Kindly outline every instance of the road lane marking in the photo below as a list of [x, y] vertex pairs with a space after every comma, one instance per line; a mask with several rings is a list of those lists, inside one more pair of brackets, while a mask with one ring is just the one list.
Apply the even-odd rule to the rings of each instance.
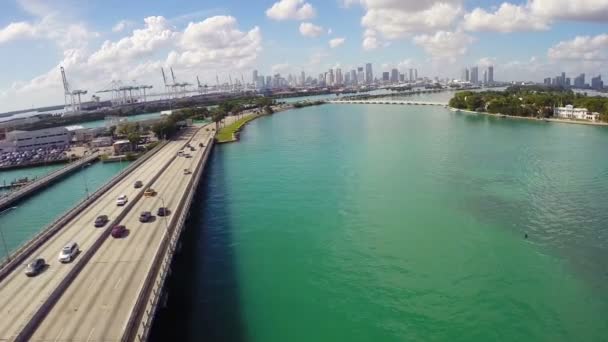
[[91, 338], [95, 329], [96, 328], [92, 328], [86, 340], [87, 342], [91, 341]]
[[55, 342], [59, 341], [63, 332], [65, 328], [62, 328], [57, 336], [54, 340], [54, 342]]
[[119, 278], [114, 287], [113, 290], [116, 290], [117, 289], [119, 285], [122, 280], [122, 276], [121, 278]]

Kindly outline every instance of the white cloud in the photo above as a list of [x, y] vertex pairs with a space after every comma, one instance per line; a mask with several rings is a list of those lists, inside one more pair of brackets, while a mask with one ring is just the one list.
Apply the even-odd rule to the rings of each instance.
[[487, 68], [487, 67], [496, 65], [496, 58], [490, 57], [482, 57], [477, 61], [477, 65], [482, 68]]
[[121, 32], [125, 30], [130, 27], [132, 27], [134, 23], [130, 21], [126, 20], [121, 20], [112, 27], [112, 32], [116, 33]]
[[362, 44], [363, 49], [367, 51], [373, 50], [377, 49], [380, 45], [380, 43], [377, 37], [377, 33], [374, 30], [368, 29], [364, 32], [364, 36]]
[[602, 34], [595, 36], [578, 36], [572, 40], [560, 42], [548, 50], [548, 57], [553, 60], [593, 61], [608, 61], [608, 34]]
[[299, 27], [299, 31], [303, 36], [308, 37], [318, 37], [324, 33], [324, 31], [323, 27], [315, 25], [311, 23], [307, 22], [302, 22]]
[[3, 43], [24, 38], [33, 38], [36, 34], [36, 28], [29, 23], [25, 22], [15, 22], [9, 24], [4, 28], [0, 29], [0, 44]]
[[608, 0], [530, 0], [529, 7], [534, 14], [548, 18], [567, 20], [592, 21], [599, 21], [608, 22]]
[[271, 73], [274, 74], [283, 74], [288, 73], [291, 67], [289, 63], [279, 63], [281, 64], [276, 64], [271, 67]]
[[469, 45], [473, 43], [474, 39], [466, 34], [461, 32], [439, 31], [432, 35], [421, 35], [414, 37], [413, 41], [417, 45], [422, 47], [428, 54], [437, 59], [443, 59], [451, 61], [454, 61], [457, 56], [464, 55], [467, 51]]
[[275, 3], [274, 3], [272, 7], [266, 10], [266, 14], [269, 18], [280, 21], [285, 20], [306, 20], [314, 18], [316, 14], [314, 7], [309, 3], [304, 2], [304, 0], [281, 0]]
[[329, 44], [331, 48], [336, 48], [344, 44], [345, 42], [345, 38], [334, 38], [329, 41]]
[[32, 100], [37, 105], [62, 103], [63, 99], [59, 67], [64, 66], [71, 85], [80, 89], [88, 89], [90, 94], [107, 86], [113, 80], [121, 80], [126, 84], [131, 84], [132, 80], [157, 86], [161, 84], [160, 68], [174, 66], [179, 81], [193, 81], [194, 75], [200, 74], [202, 81], [211, 81], [216, 73], [223, 71], [238, 72], [251, 67], [261, 51], [262, 39], [259, 28], [255, 27], [247, 31], [240, 31], [235, 17], [215, 16], [200, 22], [191, 23], [182, 31], [171, 26], [164, 17], [149, 17], [144, 20], [144, 27], [134, 30], [131, 34], [116, 41], [106, 41], [94, 52], [85, 47], [65, 49], [63, 59], [47, 72], [26, 82], [17, 82], [7, 91], [15, 96], [11, 104], [28, 107], [32, 105]]
[[527, 7], [515, 5], [508, 3], [503, 3], [494, 13], [490, 13], [483, 9], [477, 8], [470, 13], [465, 14], [464, 19], [464, 29], [471, 31], [494, 31], [506, 33], [518, 31], [545, 30], [549, 29], [548, 19], [533, 14]]

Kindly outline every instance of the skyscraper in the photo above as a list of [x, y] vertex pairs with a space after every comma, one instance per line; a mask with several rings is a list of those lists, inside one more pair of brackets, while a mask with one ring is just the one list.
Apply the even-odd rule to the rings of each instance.
[[418, 73], [417, 69], [414, 69], [414, 80], [417, 80], [418, 78]]
[[470, 82], [473, 84], [478, 84], [479, 82], [478, 67], [476, 66], [470, 68]]
[[484, 70], [483, 75], [483, 84], [488, 84], [488, 74], [487, 70]]
[[255, 84], [258, 80], [258, 70], [253, 70], [252, 77], [252, 83], [254, 83]]
[[389, 72], [383, 72], [382, 75], [382, 79], [383, 83], [388, 83], [390, 79], [390, 75]]
[[336, 77], [335, 84], [338, 85], [343, 85], [343, 79], [342, 72], [340, 68], [337, 68], [336, 71]]
[[584, 88], [585, 86], [585, 75], [586, 74], [582, 73], [574, 79], [574, 87], [577, 88]]
[[414, 75], [413, 70], [411, 67], [409, 70], [409, 80], [410, 82], [414, 81]]
[[367, 63], [365, 67], [365, 80], [367, 84], [369, 84], [373, 82], [373, 76], [372, 65], [371, 63]]
[[334, 73], [333, 69], [329, 69], [328, 74], [328, 79], [326, 80], [328, 84], [328, 85], [333, 86], [335, 82]]
[[493, 84], [494, 82], [494, 68], [493, 66], [489, 66], [488, 69], [488, 82], [489, 84]]
[[357, 70], [357, 77], [359, 84], [364, 84], [362, 83], [366, 82], [365, 76], [364, 69], [363, 67], [358, 67]]
[[470, 81], [469, 73], [469, 69], [467, 68], [465, 68], [462, 70], [461, 81], [466, 82]]
[[393, 83], [398, 83], [399, 81], [399, 73], [397, 69], [395, 68], [394, 67], [391, 71], [390, 82]]
[[301, 86], [305, 86], [306, 84], [306, 80], [305, 73], [303, 70], [301, 73], [301, 83], [300, 81]]
[[600, 90], [603, 89], [603, 82], [601, 78], [601, 75], [596, 76], [598, 77], [593, 77], [591, 81], [591, 87], [596, 90]]
[[358, 82], [356, 70], [352, 69], [354, 70], [351, 70], [350, 75], [351, 73], [350, 79], [351, 77], [351, 82], [353, 85], [357, 85]]

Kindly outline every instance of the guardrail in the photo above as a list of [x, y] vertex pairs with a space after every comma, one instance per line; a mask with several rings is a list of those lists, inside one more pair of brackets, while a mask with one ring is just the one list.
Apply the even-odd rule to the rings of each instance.
[[158, 303], [161, 297], [164, 286], [177, 244], [189, 213], [189, 209], [201, 178], [209, 155], [214, 145], [214, 135], [208, 141], [202, 158], [195, 171], [195, 175], [186, 188], [190, 190], [187, 196], [183, 196], [176, 210], [180, 214], [173, 217], [170, 223], [167, 231], [153, 260], [152, 267], [144, 281], [144, 285], [139, 293], [136, 303], [131, 313], [121, 341], [125, 342], [130, 341], [146, 341], [158, 307]]
[[54, 180], [71, 173], [73, 171], [81, 166], [98, 158], [100, 154], [97, 153], [77, 160], [60, 169], [56, 170], [37, 180], [3, 197], [0, 201], [0, 210], [41, 188], [49, 185]]
[[[111, 233], [112, 227], [118, 223], [124, 218], [143, 195], [144, 191], [156, 181], [175, 159], [177, 155], [173, 155], [161, 168], [150, 181], [145, 184], [132, 201], [130, 201], [123, 211], [110, 223], [100, 236], [82, 256], [78, 258], [77, 262], [44, 302], [36, 311], [29, 320], [27, 324], [20, 330], [14, 341], [17, 342], [25, 342], [29, 340], [39, 325], [57, 302], [61, 296], [101, 246]], [[192, 140], [188, 138], [188, 141], [184, 143], [180, 149], [182, 149]]]
[[78, 214], [92, 203], [131, 172], [138, 167], [167, 144], [166, 142], [160, 144], [130, 165], [115, 176], [111, 180], [88, 197], [75, 206], [64, 213], [44, 229], [27, 242], [22, 245], [0, 264], [0, 282], [17, 267], [22, 265], [25, 259], [28, 257], [47, 240], [55, 234]]

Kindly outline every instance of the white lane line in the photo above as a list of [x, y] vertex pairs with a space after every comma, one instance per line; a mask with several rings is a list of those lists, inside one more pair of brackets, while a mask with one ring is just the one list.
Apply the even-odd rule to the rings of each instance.
[[54, 342], [55, 342], [59, 341], [64, 330], [64, 328], [62, 328], [57, 336], [54, 340]]
[[114, 287], [113, 290], [116, 290], [117, 289], [119, 285], [122, 280], [122, 276], [121, 278], [119, 278]]
[[95, 329], [96, 328], [92, 328], [86, 340], [87, 342], [91, 341], [91, 338]]

